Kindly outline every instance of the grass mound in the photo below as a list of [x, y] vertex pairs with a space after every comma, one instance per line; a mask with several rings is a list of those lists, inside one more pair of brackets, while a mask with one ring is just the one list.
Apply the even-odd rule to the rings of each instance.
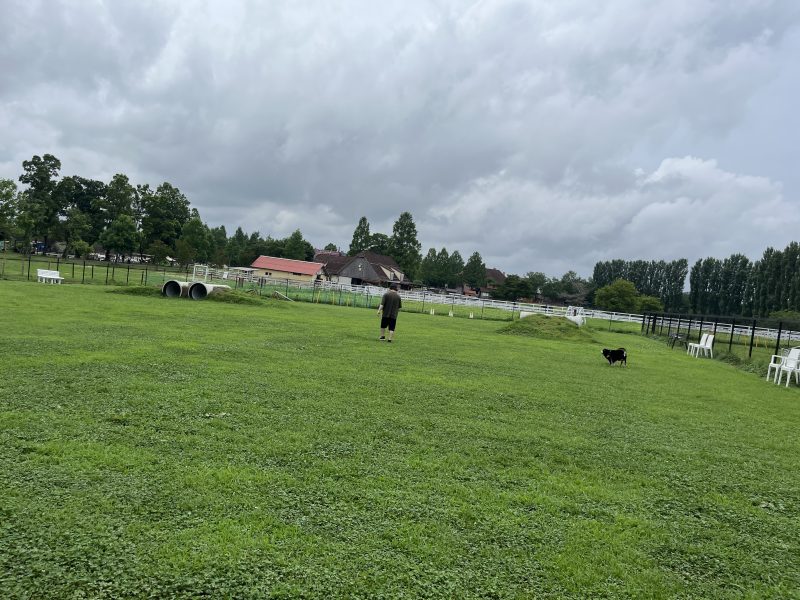
[[245, 305], [264, 306], [268, 306], [273, 307], [282, 304], [273, 300], [263, 297], [253, 293], [237, 290], [230, 290], [224, 292], [208, 296], [205, 300], [216, 302]]
[[556, 317], [549, 317], [541, 315], [531, 315], [506, 325], [497, 331], [504, 334], [524, 336], [546, 339], [591, 342], [595, 340], [585, 328], [581, 328], [567, 319]]
[[124, 287], [120, 287], [108, 290], [109, 293], [122, 294], [136, 296], [161, 297], [161, 290], [159, 287], [141, 286], [126, 286]]

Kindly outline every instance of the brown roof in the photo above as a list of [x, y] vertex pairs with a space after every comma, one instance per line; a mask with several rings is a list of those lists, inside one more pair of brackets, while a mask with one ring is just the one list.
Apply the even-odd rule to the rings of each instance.
[[315, 258], [324, 264], [325, 271], [330, 275], [338, 275], [341, 271], [354, 257], [349, 256], [317, 255]]
[[492, 268], [486, 268], [486, 276], [487, 280], [490, 280], [499, 285], [504, 283], [507, 277], [500, 270]]
[[368, 262], [374, 265], [379, 265], [389, 267], [400, 271], [400, 268], [396, 261], [391, 257], [384, 255], [382, 255], [368, 251], [364, 251], [357, 254], [356, 256], [364, 257]]
[[318, 273], [324, 265], [320, 263], [290, 259], [272, 257], [261, 255], [250, 265], [255, 268], [310, 275], [314, 275]]

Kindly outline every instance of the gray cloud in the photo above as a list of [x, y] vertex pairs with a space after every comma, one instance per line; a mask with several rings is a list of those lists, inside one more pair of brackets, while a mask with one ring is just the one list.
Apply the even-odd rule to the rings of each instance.
[[[367, 215], [374, 229], [388, 231], [401, 210], [414, 213], [424, 245], [481, 252], [491, 264], [512, 272], [540, 270], [555, 274], [573, 268], [587, 275], [597, 258], [695, 257], [744, 250], [754, 254], [792, 235], [773, 210], [791, 210], [796, 193], [767, 178], [728, 172], [727, 162], [742, 163], [724, 141], [746, 129], [758, 107], [759, 90], [796, 75], [786, 41], [794, 39], [800, 14], [796, 1], [762, 0], [722, 7], [712, 0], [583, 2], [349, 2], [330, 5], [308, 2], [37, 2], [0, 0], [11, 27], [0, 43], [0, 113], [0, 176], [17, 177], [22, 159], [49, 151], [61, 158], [65, 172], [106, 179], [120, 170], [138, 182], [170, 181], [184, 190], [208, 222], [283, 236], [298, 227], [318, 246], [333, 240], [346, 246], [359, 215]], [[770, 178], [782, 180], [795, 170], [788, 161], [771, 165]]]

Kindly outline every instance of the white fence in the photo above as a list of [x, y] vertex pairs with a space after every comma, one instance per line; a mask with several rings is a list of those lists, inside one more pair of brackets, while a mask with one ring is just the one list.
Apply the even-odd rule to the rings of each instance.
[[[243, 287], [272, 286], [285, 286], [286, 290], [306, 290], [310, 291], [331, 290], [372, 298], [382, 295], [387, 289], [380, 287], [343, 284], [320, 280], [307, 282], [258, 276], [249, 270], [225, 269], [216, 269], [203, 265], [195, 265], [193, 269], [193, 281], [225, 280]], [[399, 295], [404, 299], [425, 304], [457, 306], [471, 308], [475, 310], [490, 308], [516, 313], [529, 313], [565, 317], [569, 307], [507, 301], [454, 294], [440, 294], [427, 291], [400, 291]], [[729, 323], [716, 323], [692, 318], [690, 331], [695, 332], [715, 332], [719, 336], [730, 335], [733, 328], [733, 336], [747, 336], [777, 340], [779, 329], [754, 326], [745, 322], [733, 326]], [[590, 309], [584, 309], [583, 313], [586, 318], [616, 322], [643, 323], [646, 315]], [[676, 327], [679, 322], [674, 318], [668, 323], [668, 317], [658, 317], [657, 330], [662, 331], [662, 318], [664, 332]], [[800, 343], [800, 331], [782, 330], [779, 336], [788, 343], [794, 340]], [[688, 329], [689, 319], [683, 317], [679, 326], [683, 330]]]

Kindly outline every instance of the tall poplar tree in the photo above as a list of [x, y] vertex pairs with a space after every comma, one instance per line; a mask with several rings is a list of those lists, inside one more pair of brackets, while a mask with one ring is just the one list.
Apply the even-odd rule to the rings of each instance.
[[486, 266], [480, 254], [476, 251], [471, 255], [466, 264], [463, 271], [463, 279], [466, 284], [473, 288], [486, 286]]
[[45, 153], [41, 158], [37, 154], [22, 164], [24, 173], [19, 177], [19, 181], [29, 187], [22, 194], [19, 209], [25, 215], [32, 228], [31, 234], [44, 237], [45, 248], [48, 246], [50, 236], [59, 225], [59, 215], [65, 207], [59, 194], [54, 193], [61, 164], [55, 156]]
[[397, 262], [407, 278], [412, 279], [416, 276], [418, 268], [422, 258], [421, 253], [421, 245], [417, 238], [417, 230], [410, 212], [403, 212], [394, 224], [391, 238], [390, 239], [390, 249], [391, 255]]
[[356, 255], [360, 252], [365, 250], [370, 247], [371, 243], [370, 229], [368, 221], [366, 217], [362, 215], [354, 231], [351, 243], [348, 252], [350, 256]]

